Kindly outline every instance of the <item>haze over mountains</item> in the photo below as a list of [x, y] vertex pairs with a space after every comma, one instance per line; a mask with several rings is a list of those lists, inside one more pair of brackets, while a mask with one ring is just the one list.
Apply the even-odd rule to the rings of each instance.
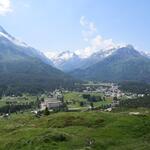
[[73, 78], [84, 80], [109, 81], [114, 81], [116, 82], [128, 80], [129, 81], [143, 81], [150, 82], [150, 57], [149, 53], [141, 52], [137, 51], [133, 46], [129, 45], [112, 49], [108, 49], [106, 50], [102, 49], [88, 56], [83, 57], [85, 54], [80, 55], [74, 52], [66, 51], [58, 54], [52, 57], [48, 58], [41, 52], [31, 47], [24, 43], [19, 41], [9, 34], [0, 26], [0, 87], [5, 88], [9, 92], [16, 91], [20, 89], [27, 92], [34, 91], [32, 92], [53, 89], [61, 86], [65, 87], [69, 87], [73, 86], [75, 81]]

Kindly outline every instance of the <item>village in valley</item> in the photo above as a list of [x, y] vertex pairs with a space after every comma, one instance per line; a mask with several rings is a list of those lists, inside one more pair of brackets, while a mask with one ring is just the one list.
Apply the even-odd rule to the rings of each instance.
[[5, 96], [5, 95], [1, 97], [0, 106], [0, 111], [1, 117], [7, 117], [11, 115], [11, 113], [17, 112], [16, 113], [20, 112], [22, 113], [30, 110], [30, 112], [36, 115], [40, 115], [46, 111], [44, 110], [48, 111], [48, 115], [51, 112], [77, 112], [75, 111], [81, 112], [94, 110], [103, 111], [111, 111], [119, 106], [120, 100], [127, 99], [142, 97], [145, 95], [141, 94], [125, 92], [121, 91], [118, 84], [112, 83], [99, 83], [88, 82], [88, 83], [77, 86], [72, 91], [68, 90], [62, 88], [54, 90], [55, 91], [46, 92], [43, 94], [36, 95], [32, 95], [26, 94], [18, 96], [13, 95], [11, 96]]
[[77, 111], [89, 111], [93, 110], [108, 111], [112, 111], [112, 109], [115, 109], [119, 104], [120, 100], [125, 99], [130, 99], [144, 96], [144, 94], [139, 94], [133, 93], [123, 92], [120, 90], [118, 85], [113, 83], [98, 83], [94, 84], [90, 82], [90, 84], [85, 84], [82, 89], [82, 90], [77, 89], [72, 91], [70, 91], [62, 89], [57, 89], [52, 92], [47, 93], [46, 95], [42, 95], [42, 101], [40, 101], [40, 106], [38, 110], [37, 110], [33, 112], [38, 113], [38, 111], [43, 111], [46, 109], [47, 109], [51, 112], [62, 111], [66, 111], [70, 112]]

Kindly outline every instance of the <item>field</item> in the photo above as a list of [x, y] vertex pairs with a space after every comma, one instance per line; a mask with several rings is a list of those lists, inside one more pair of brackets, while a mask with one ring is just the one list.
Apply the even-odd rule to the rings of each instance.
[[[69, 103], [68, 107], [71, 108], [79, 108], [81, 110], [85, 110], [89, 107], [87, 106], [90, 106], [90, 102], [88, 102], [86, 98], [85, 100], [82, 95], [85, 93], [81, 92], [67, 92], [69, 93], [64, 93], [64, 98], [65, 102], [69, 102]], [[111, 104], [112, 100], [112, 98], [107, 98], [106, 96], [105, 101], [101, 101], [93, 102], [94, 106], [95, 107], [99, 107], [103, 105]], [[91, 96], [98, 96], [103, 97], [104, 95], [100, 93], [90, 93]], [[86, 102], [86, 105], [82, 107], [80, 106], [80, 102]]]
[[111, 113], [92, 111], [88, 112], [69, 112], [53, 113], [48, 116], [43, 116], [39, 118], [30, 113], [18, 114], [13, 114], [8, 118], [0, 118], [0, 150], [56, 150], [119, 150], [146, 150], [150, 149], [150, 110], [138, 110], [141, 111], [141, 115], [136, 116], [134, 115], [129, 115], [127, 111], [115, 113], [111, 112]]
[[35, 109], [38, 105], [37, 100], [37, 96], [25, 95], [21, 96], [17, 96], [19, 97], [11, 96], [12, 97], [8, 96], [3, 96], [0, 100], [0, 115], [8, 114], [16, 112], [15, 113], [22, 111], [20, 112], [22, 112], [26, 110], [30, 110]]
[[37, 96], [25, 95], [21, 97], [12, 97], [8, 96], [6, 97], [2, 97], [0, 100], [0, 107], [7, 105], [7, 102], [17, 104], [24, 104], [32, 102], [35, 102], [37, 98]]

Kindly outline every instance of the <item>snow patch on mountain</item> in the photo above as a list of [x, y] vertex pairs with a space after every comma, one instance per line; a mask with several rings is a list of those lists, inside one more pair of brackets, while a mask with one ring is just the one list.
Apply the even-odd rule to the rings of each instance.
[[5, 38], [16, 45], [24, 47], [30, 47], [28, 45], [20, 40], [17, 39], [13, 37], [9, 34], [0, 26], [0, 37], [4, 37]]
[[146, 57], [150, 58], [150, 52], [146, 51], [140, 51], [141, 55], [142, 55]]
[[[74, 69], [83, 68], [85, 68], [100, 61], [105, 58], [111, 55], [116, 49], [111, 49], [105, 50], [107, 49], [101, 49], [101, 50], [94, 52], [89, 55], [86, 55], [86, 53], [77, 53], [77, 51], [73, 52], [69, 51], [65, 51], [60, 53], [49, 51], [51, 52], [46, 52], [45, 55], [53, 62], [54, 66], [64, 71], [70, 71]], [[84, 55], [86, 56], [83, 56]]]
[[74, 53], [69, 51], [65, 51], [65, 52], [60, 53], [57, 55], [55, 55], [55, 56], [52, 60], [55, 65], [57, 66], [62, 64], [76, 57], [79, 57]]
[[53, 65], [50, 59], [46, 57], [43, 53], [29, 46], [25, 43], [19, 40], [12, 36], [8, 33], [6, 32], [4, 28], [0, 26], [0, 39], [1, 43], [2, 43], [8, 47], [9, 45], [11, 50], [12, 47], [18, 49], [18, 51], [20, 51], [25, 54], [32, 57], [36, 57], [38, 58], [47, 64], [52, 65]]
[[[59, 53], [52, 53], [49, 56], [47, 55], [53, 62], [54, 66], [64, 71], [67, 70], [67, 71], [75, 69], [84, 69], [88, 67], [101, 61], [107, 57], [111, 56], [111, 55], [119, 49], [124, 48], [130, 49], [134, 49], [135, 48], [131, 45], [121, 45], [116, 48], [106, 49], [102, 49], [94, 51], [90, 55], [82, 52], [83, 51], [76, 51], [74, 52], [66, 51]], [[139, 53], [146, 57], [149, 57], [150, 59], [150, 53], [148, 52], [139, 52], [138, 50]]]

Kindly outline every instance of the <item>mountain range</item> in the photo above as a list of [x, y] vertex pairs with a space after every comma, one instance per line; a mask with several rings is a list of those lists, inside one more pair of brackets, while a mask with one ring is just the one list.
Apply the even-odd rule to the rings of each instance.
[[88, 67], [94, 64], [95, 64], [106, 57], [112, 54], [115, 50], [116, 49], [111, 49], [107, 50], [101, 50], [97, 52], [94, 53], [88, 57], [83, 57], [79, 55], [74, 52], [66, 51], [59, 53], [51, 57], [50, 55], [49, 57], [53, 63], [55, 67], [60, 69], [61, 70], [65, 72], [69, 72], [74, 70], [77, 69], [83, 69]]
[[104, 49], [98, 50], [89, 56], [82, 54], [82, 56], [74, 52], [66, 51], [49, 58], [47, 57], [41, 52], [29, 46], [25, 43], [19, 41], [8, 33], [0, 26], [0, 93], [11, 94], [19, 92], [21, 93], [24, 92], [35, 93], [41, 91], [47, 90], [51, 90], [59, 87], [72, 88], [77, 80], [83, 80], [106, 81], [111, 81], [115, 82], [124, 81], [139, 81], [150, 82], [150, 54], [145, 52], [136, 50], [133, 46], [129, 45], [111, 49]]
[[126, 81], [124, 80], [131, 81], [137, 81], [137, 80], [150, 82], [150, 53], [136, 50], [132, 45], [128, 45], [120, 47], [117, 48], [104, 50], [100, 50], [94, 53], [88, 57], [84, 57], [84, 58], [81, 57], [75, 53], [67, 51], [61, 53], [57, 55], [53, 58], [51, 59], [53, 62], [55, 67], [59, 68], [65, 72], [67, 72], [74, 77], [79, 79], [86, 80], [108, 81]]
[[[91, 55], [87, 57], [85, 53], [85, 57], [84, 58], [82, 53], [82, 56], [75, 53], [77, 52], [66, 51], [54, 54], [52, 55], [54, 56], [47, 55], [51, 61], [52, 61], [54, 66], [65, 72], [70, 72], [76, 69], [84, 69], [89, 67], [97, 63], [111, 55], [116, 51], [121, 48], [124, 47], [128, 49], [130, 47], [135, 50], [136, 49], [131, 45], [126, 45], [121, 47], [110, 49], [102, 49], [92, 53]], [[150, 53], [148, 52], [140, 51], [136, 50], [138, 52], [143, 56], [150, 58]]]
[[111, 81], [115, 82], [124, 81], [139, 81], [150, 82], [150, 60], [148, 57], [143, 55], [132, 47], [133, 46], [127, 46], [118, 49], [112, 53], [112, 54], [107, 57], [104, 58], [97, 63], [88, 67], [84, 69], [77, 69], [71, 72], [70, 74], [75, 77], [86, 80], [105, 81]]

